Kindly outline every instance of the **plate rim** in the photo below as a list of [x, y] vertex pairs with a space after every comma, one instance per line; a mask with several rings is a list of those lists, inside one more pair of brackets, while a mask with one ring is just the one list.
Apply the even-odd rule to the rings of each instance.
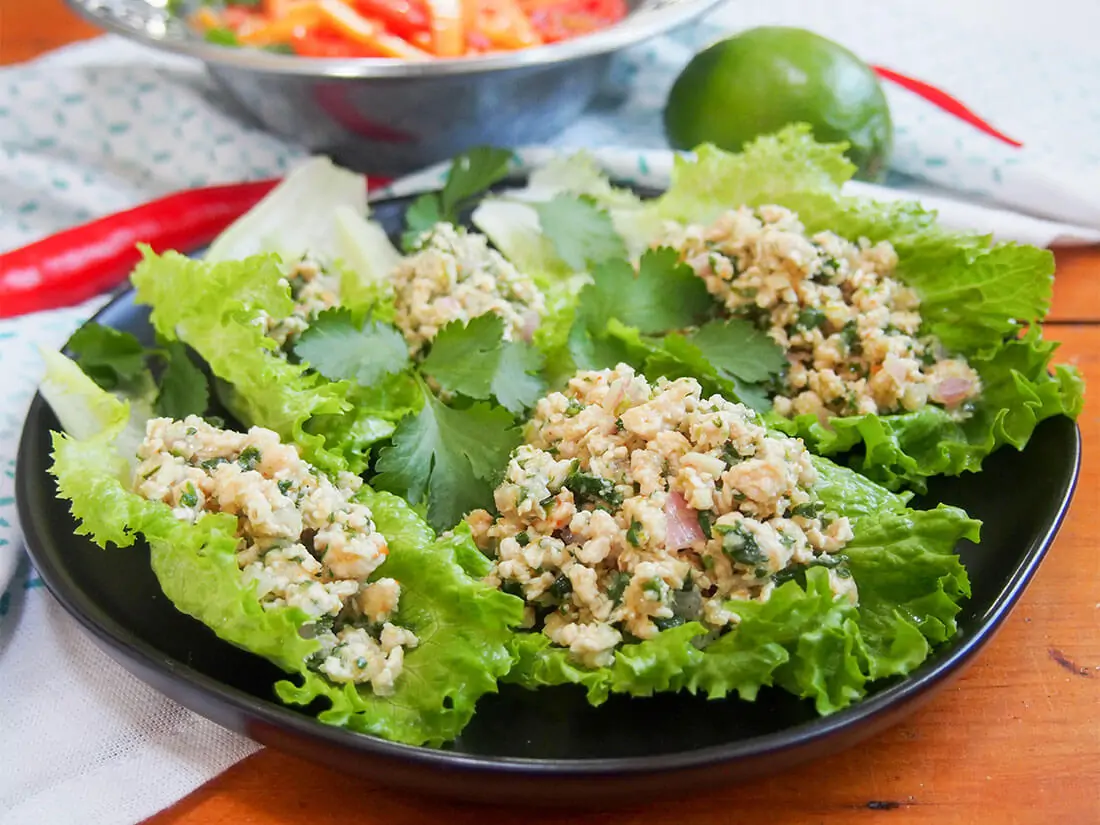
[[[1079, 423], [1073, 419], [1071, 467], [1058, 498], [1057, 513], [1029, 547], [971, 633], [957, 635], [943, 647], [934, 647], [931, 656], [939, 655], [887, 687], [839, 711], [779, 731], [697, 749], [652, 755], [584, 759], [498, 756], [467, 753], [395, 742], [381, 737], [329, 725], [270, 698], [261, 698], [207, 676], [138, 639], [107, 615], [88, 616], [76, 602], [91, 601], [65, 571], [50, 561], [28, 500], [31, 485], [43, 481], [26, 469], [37, 428], [54, 415], [39, 391], [35, 392], [24, 419], [16, 460], [15, 499], [26, 552], [48, 591], [93, 639], [129, 672], [149, 685], [149, 680], [135, 673], [127, 663], [135, 660], [171, 679], [184, 682], [224, 708], [247, 717], [258, 717], [274, 727], [290, 727], [295, 733], [327, 747], [346, 748], [426, 768], [460, 770], [468, 773], [567, 778], [594, 778], [608, 774], [637, 776], [724, 764], [802, 749], [849, 729], [873, 726], [960, 673], [992, 638], [1025, 591], [1049, 551], [1068, 513], [1080, 476], [1082, 437]], [[96, 321], [132, 296], [134, 290], [128, 281], [111, 292], [111, 298], [80, 326]], [[372, 199], [372, 206], [411, 200], [411, 195]], [[56, 483], [47, 473], [46, 478], [51, 487]]]

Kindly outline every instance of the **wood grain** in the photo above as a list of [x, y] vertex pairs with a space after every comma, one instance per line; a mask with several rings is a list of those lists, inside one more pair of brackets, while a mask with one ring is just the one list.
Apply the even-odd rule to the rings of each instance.
[[[1080, 420], [1085, 446], [1081, 480], [1072, 509], [1056, 543], [1019, 606], [967, 673], [904, 723], [855, 750], [772, 779], [738, 787], [721, 788], [686, 801], [640, 800], [637, 808], [590, 814], [547, 813], [448, 804], [404, 797], [366, 782], [342, 777], [283, 753], [264, 751], [239, 764], [152, 820], [147, 825], [347, 825], [416, 825], [443, 820], [454, 825], [541, 825], [562, 822], [584, 825], [876, 825], [1086, 825], [1100, 822], [1100, 557], [1095, 520], [1100, 511], [1100, 405], [1091, 397]], [[1100, 386], [1100, 249], [1060, 252], [1049, 336], [1062, 341], [1061, 359], [1079, 365], [1091, 387]], [[95, 33], [55, 0], [0, 0], [0, 63], [11, 63]]]

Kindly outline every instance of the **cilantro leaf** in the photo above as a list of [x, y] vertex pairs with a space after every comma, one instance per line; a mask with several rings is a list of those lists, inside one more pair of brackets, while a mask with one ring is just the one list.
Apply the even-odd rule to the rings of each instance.
[[132, 387], [142, 382], [146, 369], [146, 350], [134, 335], [90, 322], [75, 332], [68, 345], [74, 355], [74, 359], [84, 372], [103, 389], [109, 391]]
[[703, 356], [719, 369], [746, 382], [758, 383], [780, 373], [787, 365], [784, 350], [764, 332], [743, 318], [724, 321], [710, 321], [686, 338], [697, 347]]
[[514, 414], [519, 414], [522, 410], [532, 407], [545, 392], [547, 386], [540, 376], [544, 361], [539, 350], [523, 342], [505, 342], [502, 347], [498, 364], [492, 382], [492, 393], [500, 404]]
[[592, 269], [593, 282], [585, 286], [579, 294], [576, 317], [568, 338], [570, 353], [578, 367], [595, 369], [612, 366], [619, 361], [629, 361], [630, 348], [610, 332], [610, 322], [614, 321], [641, 334], [656, 334], [695, 326], [716, 306], [702, 280], [695, 276], [688, 266], [680, 262], [675, 251], [667, 248], [647, 250], [641, 257], [637, 273], [628, 261], [621, 259], [607, 260]]
[[706, 356], [698, 346], [687, 337], [674, 333], [663, 338], [660, 350], [651, 353], [645, 362], [645, 372], [651, 379], [661, 375], [671, 379], [682, 377], [692, 377], [699, 381], [706, 395], [717, 393], [733, 400], [739, 401], [759, 412], [765, 412], [771, 408], [771, 402], [766, 391], [759, 385], [744, 381], [720, 368]]
[[206, 376], [202, 371], [191, 359], [186, 346], [178, 342], [165, 342], [166, 366], [161, 377], [160, 388], [154, 404], [154, 410], [158, 415], [180, 420], [190, 414], [201, 415], [207, 410], [209, 402], [209, 390]]
[[543, 235], [549, 239], [559, 257], [573, 270], [580, 271], [608, 260], [627, 258], [627, 250], [608, 213], [590, 197], [562, 193], [547, 202], [533, 204], [538, 216]]
[[636, 275], [628, 261], [621, 259], [606, 261], [595, 268], [592, 274], [594, 282], [582, 291], [580, 301], [588, 317], [603, 320], [613, 317], [645, 334], [653, 334], [690, 327], [699, 322], [715, 305], [704, 283], [687, 265], [680, 262], [675, 251], [668, 248], [660, 248], [643, 253]]
[[353, 322], [350, 310], [343, 308], [334, 308], [321, 312], [303, 333], [294, 345], [294, 353], [324, 377], [332, 381], [350, 380], [366, 387], [371, 387], [387, 374], [400, 373], [409, 363], [407, 344], [401, 334], [391, 326], [370, 319], [360, 328]]
[[505, 465], [512, 450], [522, 440], [512, 418], [504, 409], [479, 402], [465, 409], [452, 409], [443, 404], [423, 385], [424, 405], [416, 417], [406, 417], [398, 426], [390, 445], [380, 452], [374, 484], [379, 488], [398, 494], [414, 505], [427, 500], [427, 519], [436, 530], [452, 528], [468, 511], [492, 504], [492, 482]]
[[406, 230], [402, 236], [402, 245], [407, 252], [415, 249], [421, 234], [440, 222], [457, 222], [458, 214], [465, 202], [484, 191], [507, 176], [512, 153], [508, 150], [484, 146], [480, 146], [454, 157], [441, 192], [427, 193], [418, 197], [406, 212]]
[[495, 397], [502, 406], [517, 415], [541, 396], [545, 386], [537, 375], [543, 363], [538, 351], [523, 343], [503, 341], [503, 319], [492, 313], [486, 313], [465, 323], [458, 320], [448, 323], [436, 336], [421, 368], [424, 373], [433, 376], [444, 389], [476, 399], [486, 400]]
[[485, 146], [479, 146], [459, 155], [454, 158], [443, 189], [440, 194], [441, 211], [446, 216], [453, 219], [458, 209], [464, 201], [480, 193], [506, 177], [512, 154], [511, 150]]
[[405, 214], [406, 224], [406, 229], [402, 236], [402, 246], [407, 252], [416, 249], [421, 235], [443, 220], [439, 197], [436, 193], [427, 193], [421, 195], [410, 205]]
[[461, 393], [476, 399], [485, 399], [489, 396], [503, 334], [503, 320], [493, 313], [486, 313], [465, 323], [460, 320], [454, 320], [445, 325], [433, 339], [429, 353], [421, 365], [422, 372], [432, 376], [447, 390]]

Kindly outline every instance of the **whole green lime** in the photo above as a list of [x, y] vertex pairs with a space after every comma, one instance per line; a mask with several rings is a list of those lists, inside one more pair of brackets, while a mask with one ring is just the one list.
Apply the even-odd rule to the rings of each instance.
[[815, 138], [822, 142], [849, 142], [848, 158], [858, 167], [857, 177], [874, 181], [885, 175], [893, 140], [893, 127], [886, 97], [873, 70], [848, 49], [824, 37], [802, 29], [785, 27], [758, 27], [720, 41], [696, 55], [678, 77], [669, 94], [664, 114], [666, 132], [673, 148], [687, 150], [707, 142], [729, 151], [738, 151], [747, 142], [798, 121], [811, 125]]

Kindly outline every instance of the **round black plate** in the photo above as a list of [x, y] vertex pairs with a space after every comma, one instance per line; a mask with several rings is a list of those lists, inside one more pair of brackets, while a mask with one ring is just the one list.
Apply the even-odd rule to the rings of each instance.
[[[984, 522], [982, 544], [959, 547], [973, 583], [973, 594], [960, 615], [960, 633], [907, 678], [881, 683], [868, 699], [830, 717], [818, 718], [810, 705], [782, 691], [765, 689], [755, 703], [677, 695], [638, 699], [614, 698], [599, 708], [588, 707], [581, 691], [566, 687], [530, 692], [510, 685], [481, 701], [472, 723], [446, 751], [409, 747], [331, 727], [276, 701], [271, 686], [282, 674], [271, 664], [221, 641], [204, 625], [176, 611], [160, 590], [143, 547], [102, 550], [74, 534], [75, 523], [46, 470], [50, 463], [50, 431], [60, 426], [41, 396], [34, 399], [23, 431], [16, 474], [19, 513], [32, 560], [51, 592], [113, 658], [169, 697], [224, 726], [265, 744], [400, 787], [475, 801], [535, 804], [609, 804], [622, 800], [683, 793], [697, 786], [758, 776], [844, 749], [898, 721], [961, 670], [993, 633], [1025, 588], [1058, 530], [1077, 481], [1081, 439], [1075, 423], [1064, 417], [1044, 421], [1023, 453], [1005, 448], [987, 460], [984, 472], [956, 479], [937, 479], [917, 507], [943, 501], [960, 506]], [[151, 339], [146, 313], [125, 291], [96, 317], [99, 322]], [[400, 231], [405, 199], [375, 204], [375, 217], [394, 233]]]

